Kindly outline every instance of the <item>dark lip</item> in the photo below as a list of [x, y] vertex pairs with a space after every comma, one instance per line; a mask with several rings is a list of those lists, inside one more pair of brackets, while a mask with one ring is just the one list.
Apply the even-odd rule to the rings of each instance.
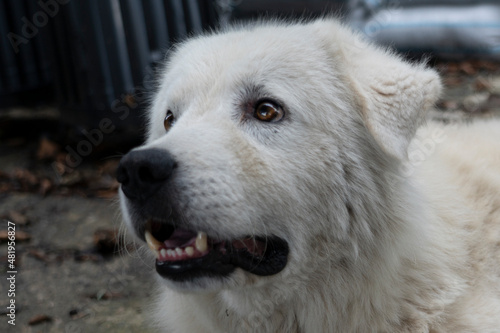
[[157, 258], [155, 266], [157, 273], [161, 276], [170, 280], [178, 282], [190, 281], [204, 277], [226, 277], [235, 270], [236, 266], [230, 263], [227, 257], [221, 256], [213, 250], [206, 255], [202, 257], [180, 261], [159, 261]]

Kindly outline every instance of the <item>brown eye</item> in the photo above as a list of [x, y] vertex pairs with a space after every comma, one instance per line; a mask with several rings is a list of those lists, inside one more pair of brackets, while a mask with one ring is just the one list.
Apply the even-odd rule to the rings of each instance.
[[267, 122], [276, 122], [282, 119], [284, 115], [284, 111], [281, 106], [269, 101], [265, 101], [258, 103], [255, 109], [254, 116], [256, 119]]
[[174, 117], [171, 111], [169, 110], [168, 109], [166, 116], [164, 120], [164, 127], [166, 131], [169, 131], [171, 128], [174, 122]]

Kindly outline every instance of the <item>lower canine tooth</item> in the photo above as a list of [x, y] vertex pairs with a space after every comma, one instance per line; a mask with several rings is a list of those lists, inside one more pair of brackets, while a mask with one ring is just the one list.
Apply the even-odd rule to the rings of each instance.
[[194, 254], [194, 250], [193, 247], [189, 246], [185, 248], [185, 251], [188, 256], [192, 256]]
[[161, 249], [160, 252], [161, 256], [164, 257], [166, 256], [167, 252], [165, 249]]
[[198, 233], [195, 244], [197, 250], [201, 252], [205, 252], [206, 251], [208, 247], [207, 242], [207, 237], [206, 233], [202, 232], [198, 232]]

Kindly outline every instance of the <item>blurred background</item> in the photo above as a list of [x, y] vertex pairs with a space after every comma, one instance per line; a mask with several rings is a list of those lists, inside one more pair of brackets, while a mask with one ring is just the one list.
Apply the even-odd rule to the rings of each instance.
[[[144, 111], [148, 106], [148, 99], [154, 88], [158, 70], [173, 44], [193, 35], [242, 21], [265, 17], [308, 18], [333, 14], [374, 42], [392, 47], [412, 61], [426, 60], [442, 74], [446, 92], [431, 113], [431, 117], [447, 122], [500, 116], [500, 2], [491, 0], [310, 0], [0, 0], [0, 262], [2, 266], [0, 288], [0, 332], [149, 332], [147, 310], [148, 296], [153, 293], [152, 264], [140, 261], [133, 245], [124, 245], [119, 236], [120, 220], [116, 198], [118, 185], [113, 175], [120, 157], [144, 139]], [[7, 296], [12, 286], [6, 278], [12, 269], [8, 254], [9, 221], [16, 227], [15, 264], [15, 297]], [[15, 326], [8, 324], [11, 299], [15, 300]]]

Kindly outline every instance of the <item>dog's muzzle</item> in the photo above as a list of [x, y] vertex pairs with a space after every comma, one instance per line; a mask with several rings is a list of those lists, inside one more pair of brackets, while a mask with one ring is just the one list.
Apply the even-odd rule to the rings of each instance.
[[[128, 204], [137, 211], [130, 217], [135, 219], [133, 223], [135, 231], [140, 238], [147, 243], [156, 256], [156, 269], [159, 274], [166, 278], [176, 281], [192, 280], [198, 277], [217, 276], [228, 276], [237, 266], [253, 274], [264, 276], [276, 274], [286, 266], [289, 249], [286, 241], [276, 236], [245, 236], [234, 240], [220, 239], [212, 237], [202, 230], [190, 230], [182, 223], [181, 214], [171, 209], [170, 215], [159, 218], [165, 207], [151, 207], [150, 202], [158, 202], [171, 208], [175, 206], [168, 202], [168, 198], [161, 197], [165, 192], [165, 187], [174, 186], [170, 178], [175, 177], [177, 163], [171, 154], [164, 150], [158, 149], [144, 149], [132, 151], [123, 157], [117, 170], [116, 176], [121, 185], [121, 189], [128, 200]], [[141, 209], [147, 205], [149, 209]]]

